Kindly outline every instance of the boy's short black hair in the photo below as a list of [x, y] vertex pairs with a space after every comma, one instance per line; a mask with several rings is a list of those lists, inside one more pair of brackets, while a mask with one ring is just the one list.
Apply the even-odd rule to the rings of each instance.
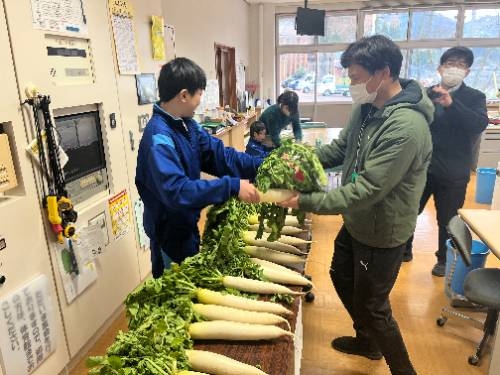
[[206, 76], [201, 67], [191, 60], [183, 57], [179, 57], [174, 59], [162, 66], [158, 80], [158, 84], [160, 100], [162, 102], [167, 102], [174, 98], [179, 92], [185, 89], [192, 95], [194, 95], [198, 89], [204, 90], [206, 86]]
[[252, 123], [250, 127], [250, 137], [253, 138], [256, 133], [260, 133], [261, 131], [266, 130], [266, 125], [261, 121], [256, 121]]
[[287, 90], [278, 96], [277, 101], [278, 104], [287, 105], [292, 115], [296, 114], [298, 111], [298, 103], [299, 99], [297, 94], [293, 91]]
[[398, 79], [401, 69], [403, 58], [400, 48], [390, 39], [382, 35], [372, 35], [374, 36], [364, 37], [355, 42], [351, 43], [341, 56], [341, 64], [344, 69], [354, 64], [358, 64], [368, 71], [372, 75], [377, 71], [389, 67], [391, 77], [395, 80]]
[[469, 48], [462, 46], [457, 46], [447, 49], [442, 55], [440, 59], [440, 65], [442, 65], [451, 59], [463, 59], [470, 69], [474, 61], [474, 57], [473, 53]]

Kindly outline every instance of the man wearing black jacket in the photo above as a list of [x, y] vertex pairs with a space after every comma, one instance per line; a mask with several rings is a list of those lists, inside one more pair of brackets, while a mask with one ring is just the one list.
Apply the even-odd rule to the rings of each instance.
[[[488, 124], [485, 94], [464, 84], [463, 79], [469, 74], [474, 58], [472, 51], [465, 47], [453, 47], [444, 52], [440, 59], [440, 65], [437, 70], [441, 76], [440, 84], [429, 88], [427, 92], [435, 105], [434, 121], [430, 125], [433, 144], [433, 153], [427, 176], [427, 180], [420, 204], [420, 212], [422, 212], [430, 196], [434, 197], [439, 229], [439, 240], [438, 249], [436, 253], [437, 261], [432, 270], [432, 275], [440, 277], [445, 275], [447, 233], [445, 226], [463, 205], [474, 157], [473, 146]], [[413, 236], [408, 240], [404, 260], [408, 261], [412, 259]]]

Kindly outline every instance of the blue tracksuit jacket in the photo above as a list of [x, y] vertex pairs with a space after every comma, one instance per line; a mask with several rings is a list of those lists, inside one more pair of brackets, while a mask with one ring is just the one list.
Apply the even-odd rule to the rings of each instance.
[[250, 155], [259, 157], [264, 158], [272, 151], [272, 148], [267, 147], [263, 144], [262, 143], [257, 141], [252, 138], [250, 138], [247, 144], [245, 152]]
[[[222, 203], [231, 197], [238, 195], [240, 178], [254, 179], [262, 159], [253, 157], [224, 146], [222, 141], [210, 135], [193, 119], [176, 119], [162, 109], [158, 104], [154, 104], [152, 117], [146, 127], [139, 146], [135, 182], [140, 196], [144, 204], [144, 228], [151, 241], [151, 257], [154, 277], [160, 277], [163, 272], [162, 250], [174, 261], [179, 263], [187, 257], [196, 254], [199, 248], [199, 233], [197, 225], [201, 209], [208, 205]], [[221, 178], [209, 180], [200, 179], [201, 171]]]

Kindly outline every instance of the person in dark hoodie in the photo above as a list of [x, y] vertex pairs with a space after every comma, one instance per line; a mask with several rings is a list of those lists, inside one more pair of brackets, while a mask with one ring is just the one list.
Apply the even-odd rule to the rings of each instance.
[[344, 353], [363, 356], [373, 360], [385, 359], [393, 375], [416, 375], [397, 323], [392, 314], [389, 295], [398, 275], [407, 239], [415, 229], [420, 197], [424, 187], [427, 168], [431, 158], [432, 146], [429, 125], [433, 117], [433, 106], [424, 89], [414, 80], [400, 80], [399, 76], [403, 58], [399, 47], [385, 36], [375, 35], [363, 38], [349, 45], [341, 57], [341, 65], [348, 70], [353, 107], [349, 121], [336, 140], [317, 149], [317, 156], [324, 167], [328, 168], [342, 165], [342, 186], [327, 192], [317, 192], [309, 194], [298, 194], [279, 204], [284, 207], [295, 208], [319, 214], [342, 214], [344, 223], [335, 240], [335, 246], [330, 272], [331, 279], [339, 297], [354, 323], [355, 336], [336, 337], [331, 344], [333, 348]]
[[[160, 72], [158, 83], [160, 99], [153, 107], [153, 114], [145, 129], [139, 146], [135, 182], [140, 196], [144, 204], [144, 225], [146, 233], [150, 239], [152, 270], [155, 279], [161, 276], [165, 267], [163, 252], [173, 261], [179, 263], [187, 257], [196, 254], [199, 250], [200, 237], [197, 224], [200, 216], [201, 209], [208, 205], [221, 203], [233, 196], [245, 201], [255, 203], [260, 200], [255, 186], [248, 181], [255, 178], [257, 169], [263, 159], [254, 157], [225, 146], [222, 141], [208, 134], [192, 117], [206, 85], [206, 76], [202, 69], [194, 62], [186, 58], [176, 58], [163, 66]], [[208, 180], [201, 179], [201, 171], [220, 178]]]
[[[441, 76], [441, 83], [428, 89], [429, 97], [433, 98], [435, 108], [434, 120], [430, 127], [433, 141], [433, 154], [427, 176], [427, 180], [423, 194], [421, 198], [419, 212], [422, 212], [431, 195], [434, 199], [439, 230], [438, 249], [435, 254], [437, 261], [432, 270], [432, 275], [440, 277], [445, 275], [447, 231], [446, 226], [450, 220], [464, 204], [467, 186], [470, 179], [470, 171], [474, 161], [474, 146], [481, 134], [488, 125], [488, 121], [485, 95], [481, 92], [466, 85], [462, 80], [469, 74], [474, 58], [473, 53], [469, 48], [461, 46], [451, 48], [445, 51], [441, 57], [438, 71]], [[413, 235], [407, 243], [404, 260], [409, 261], [413, 256], [412, 251]]]
[[263, 143], [266, 138], [266, 125], [260, 121], [256, 121], [251, 124], [250, 129], [250, 137], [248, 143], [247, 143], [245, 152], [250, 155], [255, 156], [261, 157], [263, 158], [267, 156], [272, 149]]
[[265, 109], [264, 112], [260, 115], [259, 120], [265, 124], [268, 138], [270, 138], [265, 141], [270, 142], [269, 147], [275, 148], [281, 146], [280, 135], [281, 131], [289, 124], [291, 123], [295, 140], [298, 142], [302, 142], [302, 131], [299, 118], [298, 103], [299, 99], [297, 94], [293, 91], [286, 90], [286, 91], [279, 95], [277, 99], [277, 104], [272, 105]]

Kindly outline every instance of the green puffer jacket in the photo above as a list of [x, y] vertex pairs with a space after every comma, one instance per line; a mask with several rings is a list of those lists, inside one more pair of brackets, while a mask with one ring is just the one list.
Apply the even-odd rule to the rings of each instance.
[[402, 91], [391, 99], [381, 108], [376, 111], [368, 122], [363, 133], [359, 155], [358, 175], [354, 182], [350, 182], [356, 160], [357, 140], [364, 115], [372, 108], [371, 103], [354, 107], [349, 121], [337, 140], [333, 140], [331, 144], [320, 147], [317, 151], [317, 155], [325, 168], [342, 165], [342, 186], [326, 193], [301, 194], [299, 201], [300, 209], [320, 214], [342, 214], [346, 228], [355, 239], [366, 245], [381, 248], [389, 248], [399, 246], [408, 240], [415, 228], [419, 205], [426, 179], [426, 172], [431, 158], [432, 146], [429, 124], [433, 119], [434, 106], [419, 84], [412, 80], [401, 80]]

